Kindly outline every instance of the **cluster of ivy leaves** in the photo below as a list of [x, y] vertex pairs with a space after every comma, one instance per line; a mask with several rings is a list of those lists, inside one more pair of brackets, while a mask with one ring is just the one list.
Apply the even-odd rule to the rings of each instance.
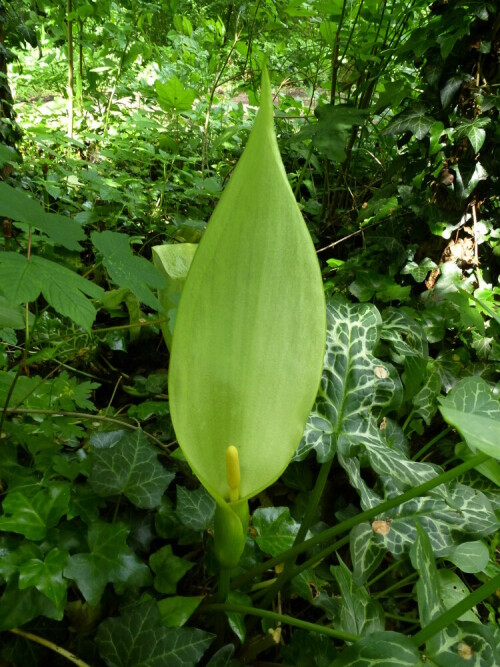
[[[488, 420], [484, 439], [498, 446], [500, 427], [498, 392], [498, 162], [498, 2], [403, 3], [347, 2], [225, 3], [75, 3], [73, 20], [85, 58], [78, 82], [75, 135], [68, 138], [62, 121], [66, 26], [62, 4], [43, 0], [34, 16], [27, 5], [8, 15], [15, 54], [9, 75], [16, 85], [18, 122], [24, 133], [18, 147], [0, 145], [3, 178], [0, 186], [3, 244], [0, 254], [0, 621], [2, 666], [79, 664], [111, 666], [282, 664], [299, 666], [397, 664], [474, 665], [485, 667], [500, 663], [499, 596], [478, 600], [431, 636], [418, 641], [426, 627], [498, 574], [500, 465], [490, 458], [454, 479], [452, 470], [473, 457], [474, 434], [461, 436], [442, 419], [452, 412]], [[153, 244], [198, 240], [249, 133], [260, 64], [265, 54], [277, 88], [288, 77], [294, 84], [277, 98], [276, 123], [288, 174], [317, 245], [325, 276], [328, 314], [328, 339], [322, 384], [294, 460], [280, 480], [252, 502], [250, 532], [224, 613], [213, 609], [218, 570], [212, 547], [214, 502], [193, 477], [176, 444], [168, 407], [168, 355], [160, 335], [166, 317], [156, 295], [165, 282], [149, 260]], [[279, 563], [300, 537], [305, 547], [281, 575]], [[258, 620], [248, 608], [282, 614]], [[324, 477], [321, 498], [314, 494]]]

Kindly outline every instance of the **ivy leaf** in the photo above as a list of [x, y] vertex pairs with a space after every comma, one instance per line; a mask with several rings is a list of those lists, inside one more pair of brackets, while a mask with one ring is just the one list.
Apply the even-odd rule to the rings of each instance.
[[175, 594], [177, 582], [194, 566], [194, 563], [174, 555], [172, 549], [172, 545], [166, 545], [150, 556], [150, 564], [151, 568], [155, 574], [154, 583], [154, 587], [158, 592], [168, 594]]
[[252, 521], [254, 529], [257, 531], [256, 541], [259, 547], [263, 552], [272, 556], [276, 556], [285, 552], [292, 546], [300, 526], [290, 515], [290, 509], [287, 507], [270, 507], [268, 508], [259, 508], [254, 512]]
[[66, 577], [74, 580], [89, 604], [95, 606], [99, 601], [107, 584], [112, 583], [119, 589], [149, 585], [151, 577], [148, 567], [140, 561], [126, 543], [129, 527], [122, 523], [111, 524], [99, 521], [95, 521], [89, 528], [88, 537], [89, 553], [80, 553], [70, 556], [63, 573]]
[[91, 237], [93, 244], [103, 257], [103, 263], [111, 278], [118, 286], [127, 288], [143, 303], [156, 310], [163, 310], [150, 288], [160, 289], [164, 288], [164, 279], [150, 262], [144, 258], [133, 254], [130, 247], [129, 238], [126, 234], [110, 231], [103, 232], [92, 232]]
[[402, 634], [390, 631], [377, 632], [364, 637], [346, 649], [342, 653], [329, 667], [369, 667], [392, 665], [399, 667], [416, 667], [423, 664], [417, 649], [413, 644], [410, 638]]
[[162, 625], [156, 603], [150, 600], [136, 607], [120, 617], [107, 619], [99, 626], [96, 641], [99, 652], [108, 667], [179, 667], [196, 667], [215, 636], [195, 628], [166, 628]]
[[459, 139], [464, 137], [468, 138], [475, 153], [477, 154], [483, 145], [486, 137], [486, 132], [483, 128], [490, 124], [491, 120], [489, 117], [479, 117], [469, 121], [463, 121], [453, 132], [453, 137]]
[[0, 182], [0, 216], [10, 218], [17, 222], [26, 223], [46, 233], [54, 243], [61, 245], [70, 250], [82, 251], [82, 246], [78, 242], [85, 239], [85, 233], [79, 224], [71, 218], [57, 214], [47, 213], [40, 204], [21, 190], [12, 187], [4, 182]]
[[2, 290], [7, 300], [14, 304], [25, 303], [36, 300], [41, 293], [47, 301], [56, 311], [72, 320], [78, 325], [89, 331], [96, 316], [96, 311], [85, 295], [95, 298], [100, 298], [104, 293], [103, 289], [61, 265], [38, 256], [33, 256], [28, 260], [25, 256], [12, 252], [0, 252], [0, 282], [3, 286]]
[[490, 387], [481, 377], [468, 377], [459, 381], [446, 397], [440, 399], [441, 405], [440, 409], [446, 421], [457, 428], [470, 447], [475, 448], [495, 458], [500, 460], [500, 402], [493, 397]]
[[401, 271], [402, 275], [409, 274], [413, 277], [416, 282], [420, 283], [424, 281], [430, 271], [437, 268], [437, 264], [430, 259], [426, 257], [418, 264], [413, 261], [408, 262], [405, 267]]
[[63, 577], [63, 570], [66, 564], [68, 557], [68, 552], [59, 548], [55, 548], [48, 552], [43, 561], [39, 559], [31, 559], [22, 564], [19, 570], [19, 589], [22, 590], [32, 586], [45, 595], [48, 599], [52, 601], [57, 608], [63, 608], [66, 600], [66, 593], [69, 583], [69, 581]]
[[422, 103], [416, 103], [414, 106], [406, 109], [392, 119], [388, 126], [383, 130], [382, 134], [387, 135], [401, 134], [408, 131], [412, 133], [417, 139], [422, 140], [427, 134], [435, 121], [436, 120], [427, 114], [427, 108]]
[[193, 491], [189, 491], [181, 486], [177, 486], [177, 496], [176, 515], [183, 525], [194, 531], [203, 531], [207, 529], [212, 522], [215, 510], [215, 502], [203, 486]]
[[63, 482], [52, 482], [50, 488], [37, 490], [32, 496], [26, 490], [14, 490], [7, 494], [2, 506], [3, 514], [0, 518], [0, 530], [19, 533], [32, 540], [41, 540], [45, 538], [49, 528], [56, 526], [61, 518], [68, 510], [70, 495], [70, 488], [68, 484]]
[[180, 627], [184, 625], [194, 612], [204, 598], [200, 596], [189, 597], [175, 596], [163, 599], [158, 601], [158, 608], [162, 624], [166, 627]]
[[46, 596], [33, 587], [28, 588], [24, 590], [19, 590], [16, 579], [13, 579], [5, 588], [0, 598], [0, 631], [21, 626], [25, 624], [40, 615], [59, 621], [63, 618], [64, 610], [56, 607]]
[[141, 430], [132, 432], [119, 430], [106, 433], [93, 433], [90, 439], [92, 468], [89, 479], [90, 484], [95, 493], [102, 497], [116, 496], [122, 494], [126, 496], [136, 507], [147, 509], [155, 508], [160, 505], [163, 494], [175, 475], [164, 468], [157, 459], [157, 451]]

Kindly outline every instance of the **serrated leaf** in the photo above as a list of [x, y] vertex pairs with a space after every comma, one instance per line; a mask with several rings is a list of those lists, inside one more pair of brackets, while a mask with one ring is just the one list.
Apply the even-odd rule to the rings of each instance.
[[175, 596], [162, 599], [158, 601], [158, 608], [162, 624], [166, 627], [181, 627], [186, 623], [204, 598], [200, 596], [189, 597]]
[[156, 590], [161, 593], [168, 594], [175, 594], [178, 581], [194, 566], [194, 563], [174, 555], [172, 549], [172, 545], [166, 545], [154, 553], [150, 557], [150, 564], [151, 568], [156, 575], [153, 582]]
[[292, 546], [300, 526], [290, 515], [290, 511], [288, 507], [270, 507], [268, 508], [259, 508], [254, 512], [252, 521], [253, 527], [257, 532], [256, 541], [260, 548], [263, 552], [272, 556], [276, 556], [287, 551]]
[[101, 288], [61, 265], [37, 256], [33, 256], [28, 260], [25, 256], [11, 252], [0, 252], [0, 282], [3, 286], [4, 295], [12, 304], [25, 303], [36, 300], [41, 293], [51, 306], [62, 315], [66, 316], [85, 329], [90, 330], [96, 315], [96, 311], [85, 295], [99, 299], [105, 292]]
[[88, 535], [89, 553], [78, 553], [70, 557], [64, 571], [66, 577], [75, 581], [87, 601], [90, 605], [95, 606], [99, 601], [107, 584], [112, 582], [118, 588], [136, 587], [148, 585], [151, 580], [149, 569], [145, 564], [141, 562], [128, 546], [126, 541], [130, 528], [122, 523], [111, 524], [100, 521], [96, 521], [89, 526]]
[[46, 554], [44, 560], [36, 559], [31, 559], [23, 563], [19, 569], [19, 589], [22, 590], [33, 586], [47, 597], [58, 608], [64, 607], [69, 581], [63, 577], [63, 570], [66, 564], [68, 557], [68, 552], [58, 548], [54, 548]]
[[207, 529], [212, 522], [215, 510], [215, 502], [203, 487], [190, 491], [181, 486], [177, 486], [177, 496], [176, 515], [183, 525], [194, 531], [202, 531]]
[[440, 409], [446, 421], [457, 428], [470, 447], [475, 448], [495, 458], [500, 460], [500, 403], [493, 396], [489, 385], [481, 378], [475, 376], [461, 379], [445, 398], [440, 399], [441, 405]]
[[180, 112], [190, 110], [197, 94], [193, 89], [186, 89], [181, 81], [175, 75], [164, 84], [157, 79], [155, 86], [159, 101], [162, 107], [170, 111]]
[[226, 504], [230, 490], [226, 475], [226, 451], [231, 444], [238, 449], [241, 474], [239, 493], [241, 503], [257, 494], [275, 481], [288, 465], [300, 439], [316, 393], [321, 373], [325, 330], [324, 296], [320, 270], [312, 241], [293, 194], [282, 163], [273, 126], [273, 106], [269, 78], [264, 70], [262, 80], [261, 105], [246, 147], [213, 214], [197, 251], [184, 286], [176, 318], [169, 372], [169, 394], [172, 418], [179, 445], [195, 474], [220, 505]]
[[54, 242], [71, 250], [81, 251], [82, 247], [79, 242], [85, 239], [85, 233], [81, 226], [71, 218], [57, 214], [47, 213], [40, 204], [21, 190], [12, 187], [4, 182], [0, 182], [0, 216], [10, 218], [17, 222], [29, 224], [47, 234]]
[[417, 667], [423, 664], [418, 651], [408, 636], [391, 631], [372, 633], [361, 639], [343, 651], [341, 655], [329, 667]]
[[152, 247], [153, 263], [165, 278], [165, 287], [158, 292], [159, 301], [169, 321], [161, 325], [163, 335], [168, 348], [170, 350], [176, 314], [183, 287], [198, 244], [180, 243]]
[[409, 131], [414, 134], [417, 139], [422, 140], [427, 134], [435, 119], [430, 116], [426, 107], [420, 103], [416, 103], [413, 107], [408, 108], [393, 118], [387, 127], [384, 129], [383, 134], [390, 135], [403, 133]]
[[111, 278], [118, 286], [127, 288], [143, 303], [156, 310], [162, 310], [158, 300], [150, 288], [159, 289], [164, 288], [164, 279], [153, 265], [144, 258], [133, 254], [130, 245], [129, 238], [126, 234], [110, 231], [103, 232], [92, 232], [91, 237], [93, 244], [103, 257], [103, 263]]
[[138, 606], [120, 617], [107, 619], [99, 626], [96, 641], [99, 652], [108, 667], [167, 667], [194, 667], [198, 665], [203, 655], [213, 641], [214, 635], [195, 628], [166, 628], [162, 625], [156, 603], [150, 600]]
[[61, 517], [65, 515], [68, 510], [70, 495], [70, 489], [69, 484], [62, 482], [52, 482], [50, 488], [38, 490], [32, 495], [22, 490], [14, 490], [7, 494], [2, 504], [3, 515], [0, 516], [0, 530], [19, 533], [32, 540], [41, 540], [45, 538], [48, 530], [57, 525]]
[[330, 567], [331, 572], [335, 578], [340, 589], [341, 601], [338, 615], [334, 620], [334, 625], [336, 629], [352, 634], [361, 636], [367, 634], [371, 634], [382, 631], [384, 627], [384, 614], [380, 603], [373, 599], [365, 588], [355, 583], [353, 574], [338, 556], [339, 565]]
[[92, 434], [90, 440], [90, 456], [92, 465], [89, 480], [91, 486], [95, 493], [102, 497], [116, 496], [122, 494], [126, 496], [133, 504], [140, 508], [151, 509], [160, 505], [162, 496], [175, 475], [164, 468], [159, 462], [157, 456], [157, 451], [141, 430], [132, 432], [119, 430], [113, 432]]

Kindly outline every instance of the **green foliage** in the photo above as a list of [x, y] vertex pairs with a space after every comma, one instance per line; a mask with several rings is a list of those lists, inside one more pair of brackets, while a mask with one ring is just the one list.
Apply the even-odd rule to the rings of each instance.
[[[500, 664], [498, 547], [500, 499], [498, 364], [500, 358], [498, 188], [498, 2], [328, 2], [236, 3], [188, 0], [101, 2], [73, 1], [70, 15], [64, 2], [19, 0], [0, 12], [8, 69], [0, 91], [0, 215], [0, 665], [10, 667], [70, 664], [60, 649], [71, 652], [82, 666], [237, 665], [259, 663], [319, 667], [428, 664], [489, 666]], [[195, 247], [211, 246], [216, 249], [200, 263], [199, 285], [218, 294], [224, 318], [216, 335], [219, 354], [202, 367], [198, 359], [208, 340], [209, 309], [193, 305], [182, 366], [194, 384], [203, 373], [209, 379], [206, 396], [182, 386], [187, 423], [205, 437], [230, 414], [251, 409], [256, 434], [265, 422], [273, 427], [264, 473], [250, 456], [241, 461], [241, 479], [263, 479], [249, 505], [236, 503], [227, 518], [194, 476], [177, 443], [170, 415], [169, 344]], [[324, 279], [328, 324], [321, 385], [300, 442], [293, 461], [279, 478], [275, 458], [290, 420], [277, 395], [300, 392], [302, 380], [287, 381], [281, 370], [273, 390], [266, 381], [269, 346], [300, 369], [305, 340], [298, 333], [312, 324], [307, 300], [280, 334], [276, 323], [304, 287], [309, 268], [288, 246], [297, 214], [294, 197], [313, 238]], [[274, 189], [266, 174], [269, 146], [252, 160], [239, 193], [234, 189], [256, 114], [260, 75], [265, 60], [271, 77], [278, 148], [285, 167], [275, 186], [290, 188], [281, 237], [274, 220], [251, 213], [273, 203]], [[220, 404], [216, 382], [231, 353], [235, 330], [228, 328], [229, 315], [238, 319], [246, 337], [230, 389], [238, 400]], [[213, 539], [221, 522], [235, 523], [222, 551], [245, 547], [229, 581], [217, 571], [222, 546]], [[68, 22], [73, 28], [74, 135], [68, 136]], [[269, 307], [260, 355], [249, 344], [264, 303]], [[267, 254], [269, 271], [286, 264], [286, 273], [258, 285], [258, 258]], [[259, 367], [255, 405], [244, 399], [249, 372]], [[218, 231], [216, 208], [230, 207], [231, 223]], [[218, 477], [225, 478], [224, 457], [217, 456]], [[244, 191], [261, 180], [260, 197]], [[240, 234], [239, 216], [246, 218], [248, 235]], [[227, 250], [239, 239], [243, 255]], [[226, 247], [227, 266], [218, 260]], [[226, 433], [218, 445], [226, 453]]]

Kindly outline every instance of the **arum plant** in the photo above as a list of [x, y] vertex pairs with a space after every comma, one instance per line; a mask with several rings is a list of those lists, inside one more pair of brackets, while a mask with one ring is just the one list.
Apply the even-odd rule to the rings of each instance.
[[248, 500], [273, 483], [288, 465], [299, 443], [320, 382], [326, 335], [325, 304], [320, 270], [311, 238], [291, 190], [280, 155], [274, 130], [272, 97], [268, 73], [264, 71], [262, 77], [261, 104], [246, 147], [213, 214], [190, 267], [177, 310], [172, 342], [169, 375], [169, 394], [172, 419], [179, 445], [193, 471], [217, 503], [215, 518], [215, 552], [224, 572], [237, 564], [244, 548], [248, 523]]

